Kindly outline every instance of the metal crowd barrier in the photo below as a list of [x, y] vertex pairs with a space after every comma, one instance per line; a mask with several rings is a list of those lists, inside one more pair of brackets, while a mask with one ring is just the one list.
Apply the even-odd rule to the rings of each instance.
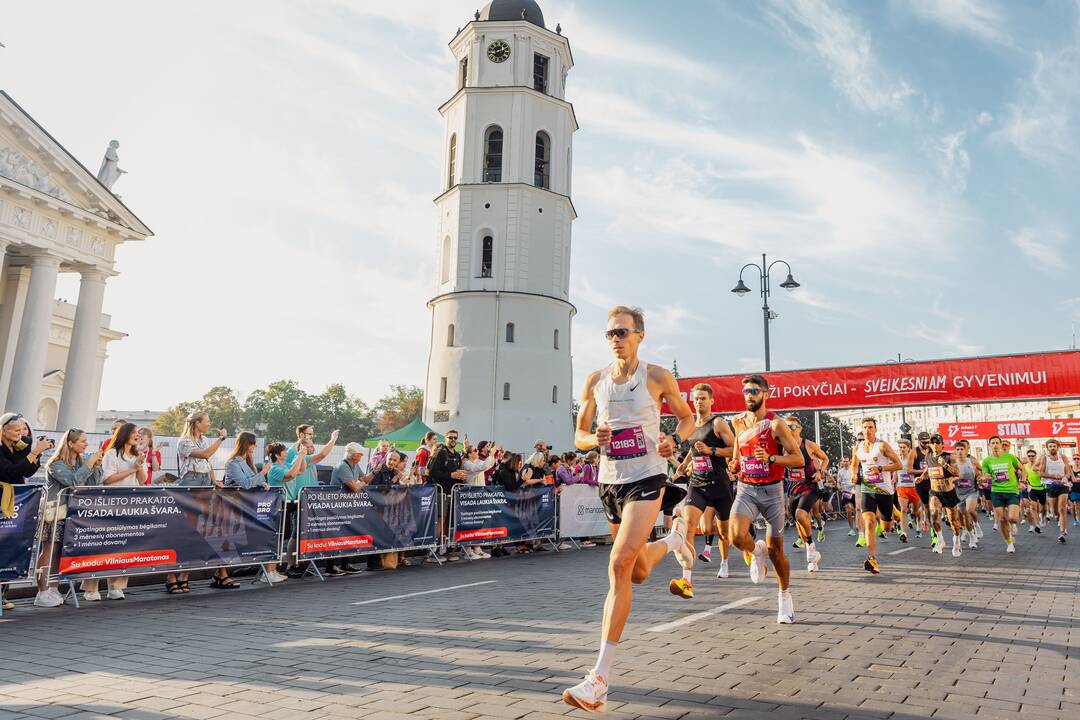
[[30, 559], [26, 577], [14, 578], [0, 581], [0, 617], [3, 617], [4, 586], [12, 584], [27, 582], [37, 583], [37, 573], [40, 556], [47, 494], [45, 489], [42, 485], [38, 505], [38, 510], [36, 526], [31, 544], [28, 548]]
[[[501, 539], [497, 538], [479, 538], [474, 541], [457, 542], [457, 528], [453, 510], [456, 505], [459, 489], [475, 487], [498, 487], [496, 486], [473, 486], [460, 483], [452, 486], [451, 500], [448, 506], [449, 518], [447, 535], [445, 544], [449, 547], [457, 547], [462, 548], [475, 545], [489, 545], [494, 546], [508, 544], [516, 544], [530, 542], [537, 540], [547, 542], [555, 551], [559, 552], [558, 544], [559, 506], [557, 495], [553, 492], [554, 517], [552, 530], [550, 534]], [[471, 556], [465, 555], [471, 561]]]
[[[68, 585], [68, 590], [64, 594], [72, 598], [76, 607], [80, 607], [75, 585], [83, 580], [167, 574], [175, 574], [197, 570], [214, 570], [223, 568], [259, 566], [261, 577], [265, 577], [268, 585], [274, 586], [263, 564], [271, 561], [249, 561], [228, 563], [196, 564], [180, 563], [164, 567], [154, 566], [120, 569], [114, 572], [99, 572], [81, 573], [79, 578], [62, 578], [59, 572], [52, 572], [53, 559], [56, 553], [63, 549], [63, 525], [67, 520], [65, 511], [65, 518], [55, 520], [60, 527], [50, 530], [55, 535], [59, 532], [59, 537], [52, 545], [48, 560], [49, 581]], [[215, 512], [213, 499], [220, 493], [235, 492], [244, 492], [242, 488], [204, 488], [169, 485], [165, 486], [107, 486], [95, 485], [93, 486], [78, 486], [62, 489], [57, 498], [58, 507], [67, 507], [68, 498], [80, 491], [102, 491], [103, 489], [136, 491], [151, 488], [188, 491], [197, 490], [211, 490], [211, 505], [207, 512], [210, 517]], [[275, 535], [277, 540], [275, 553], [278, 563], [282, 557], [285, 512], [284, 503], [284, 492], [279, 489], [278, 494], [283, 503]]]
[[[442, 562], [435, 551], [445, 539], [442, 535], [440, 522], [444, 495], [441, 486], [434, 485], [435, 491], [433, 501], [436, 505], [435, 510], [435, 522], [434, 541], [427, 544], [378, 549], [361, 549], [335, 554], [325, 554], [321, 553], [311, 554], [302, 553], [299, 548], [299, 529], [302, 525], [302, 504], [299, 497], [296, 501], [296, 520], [292, 539], [297, 541], [296, 559], [298, 565], [304, 562], [308, 564], [307, 572], [317, 575], [321, 580], [325, 580], [315, 563], [321, 560], [342, 559], [355, 557], [421, 550], [426, 550], [429, 556], [434, 556], [439, 564]], [[300, 489], [300, 497], [307, 490], [321, 490], [332, 489], [325, 486], [306, 486]], [[412, 486], [395, 486], [407, 488]]]

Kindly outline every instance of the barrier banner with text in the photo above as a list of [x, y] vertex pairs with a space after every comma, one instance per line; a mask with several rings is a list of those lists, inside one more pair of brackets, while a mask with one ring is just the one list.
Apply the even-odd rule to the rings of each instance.
[[200, 488], [167, 488], [151, 487], [120, 487], [78, 488], [68, 495], [59, 571], [61, 578], [92, 577], [226, 566], [277, 561], [280, 544], [281, 493], [277, 491]]
[[40, 515], [42, 488], [38, 486], [17, 485], [12, 487], [14, 492], [14, 513], [10, 518], [0, 513], [0, 583], [27, 578], [32, 564], [36, 532]]
[[437, 546], [437, 487], [432, 485], [409, 486], [369, 487], [359, 492], [321, 488], [304, 488], [301, 492], [298, 550], [302, 559], [357, 555]]
[[[764, 373], [770, 385], [770, 406], [787, 410], [832, 409], [1065, 398], [1080, 397], [1080, 350], [930, 361], [772, 372]], [[691, 388], [698, 383], [708, 383], [714, 390], [714, 410], [720, 413], [742, 411], [741, 379], [745, 374], [719, 376], [678, 378], [680, 393], [687, 400]], [[670, 414], [665, 403], [662, 409], [665, 414]]]
[[1080, 436], [1080, 418], [1062, 418], [1058, 419], [1014, 420], [945, 423], [939, 424], [939, 432], [945, 440], [973, 439], [984, 440], [995, 435], [1004, 438], [1055, 438]]
[[455, 486], [452, 499], [452, 524], [454, 528], [454, 542], [458, 544], [480, 544], [534, 539], [553, 536], [556, 530], [554, 487], [545, 485], [510, 491], [501, 486], [462, 486]]
[[558, 494], [559, 510], [559, 536], [575, 538], [604, 536], [610, 533], [605, 510], [599, 496], [598, 487], [582, 484], [564, 485]]

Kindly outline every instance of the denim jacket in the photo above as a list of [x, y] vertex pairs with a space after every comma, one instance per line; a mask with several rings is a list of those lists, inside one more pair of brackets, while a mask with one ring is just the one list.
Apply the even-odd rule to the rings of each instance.
[[92, 469], [85, 464], [86, 455], [77, 468], [72, 468], [59, 459], [46, 467], [46, 486], [47, 500], [55, 500], [60, 490], [77, 486], [102, 485], [102, 471], [100, 462]]
[[252, 469], [243, 458], [236, 457], [229, 461], [226, 467], [223, 484], [228, 487], [239, 487], [244, 489], [269, 488], [267, 480], [261, 473]]

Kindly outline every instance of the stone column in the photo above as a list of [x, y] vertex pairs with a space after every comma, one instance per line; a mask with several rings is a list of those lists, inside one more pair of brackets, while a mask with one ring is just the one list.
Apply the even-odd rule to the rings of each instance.
[[69, 347], [64, 380], [57, 422], [57, 430], [76, 428], [92, 431], [95, 416], [97, 399], [94, 394], [98, 346], [100, 337], [103, 299], [108, 272], [97, 268], [82, 271], [82, 276], [73, 330]]
[[36, 422], [46, 361], [58, 272], [61, 260], [58, 256], [47, 253], [40, 253], [33, 256], [31, 264], [31, 275], [18, 339], [7, 402], [7, 410], [22, 413], [28, 418], [32, 428], [37, 431]]

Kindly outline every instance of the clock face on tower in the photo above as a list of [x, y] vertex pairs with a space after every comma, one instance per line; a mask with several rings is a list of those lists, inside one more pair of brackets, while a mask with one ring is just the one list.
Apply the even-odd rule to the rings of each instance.
[[487, 47], [487, 55], [490, 60], [495, 63], [502, 63], [510, 57], [511, 51], [510, 45], [503, 40], [495, 40]]

